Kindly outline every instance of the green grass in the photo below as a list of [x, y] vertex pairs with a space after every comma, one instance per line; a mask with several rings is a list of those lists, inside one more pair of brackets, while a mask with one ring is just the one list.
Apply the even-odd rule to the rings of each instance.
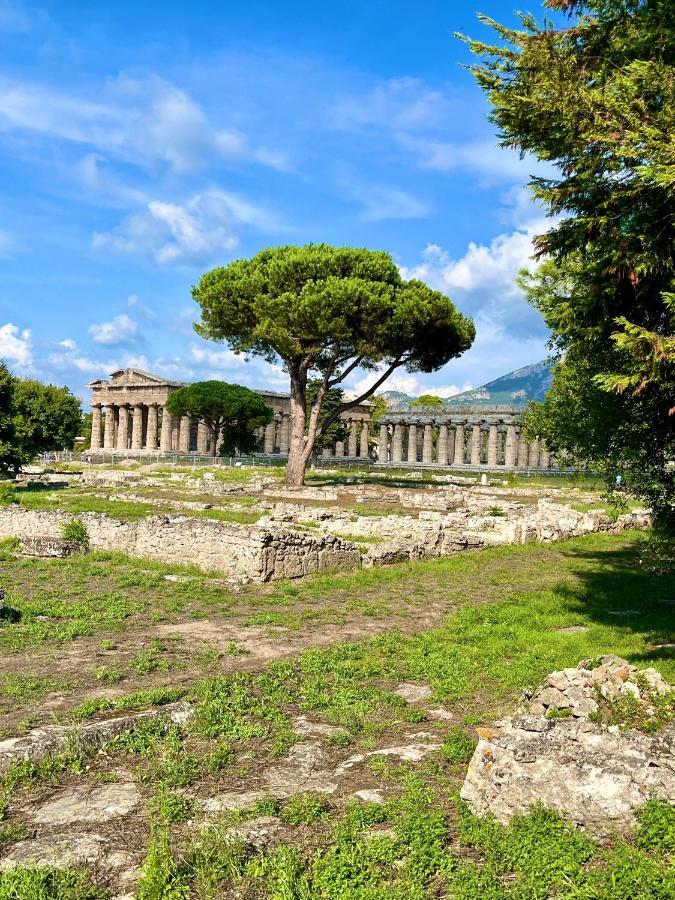
[[[642, 570], [638, 535], [593, 535], [547, 548], [528, 546], [338, 576], [326, 575], [297, 584], [277, 585], [268, 599], [287, 604], [332, 596], [337, 589], [361, 603], [445, 590], [463, 580], [473, 588], [439, 626], [413, 635], [389, 631], [375, 638], [305, 652], [297, 658], [272, 663], [263, 670], [239, 672], [85, 701], [72, 714], [82, 719], [110, 711], [145, 709], [184, 697], [195, 705], [196, 716], [185, 730], [154, 719], [110, 741], [103, 753], [86, 762], [71, 753], [40, 764], [18, 763], [3, 781], [3, 797], [30, 791], [33, 783], [95, 768], [130, 771], [151, 795], [152, 832], [138, 896], [146, 900], [238, 896], [276, 900], [425, 900], [431, 898], [540, 900], [570, 896], [592, 900], [666, 900], [675, 888], [667, 857], [675, 851], [674, 811], [653, 800], [644, 807], [634, 837], [602, 848], [549, 811], [536, 809], [505, 828], [489, 819], [478, 820], [453, 799], [476, 741], [469, 725], [449, 727], [425, 721], [425, 712], [392, 693], [398, 681], [411, 681], [432, 686], [432, 703], [441, 702], [462, 721], [478, 724], [512, 708], [524, 687], [538, 684], [548, 672], [613, 651], [639, 666], [654, 665], [669, 681], [675, 680], [675, 664], [666, 648], [674, 623], [673, 592], [671, 580]], [[331, 800], [307, 793], [250, 814], [278, 814], [286, 830], [286, 843], [252, 854], [224, 834], [231, 820], [205, 829], [185, 828], [193, 812], [188, 793], [210, 777], [214, 793], [240, 788], [253, 770], [270, 766], [301, 738], [292, 729], [297, 714], [341, 727], [333, 748], [376, 749], [419, 727], [437, 732], [443, 747], [420, 766], [394, 765], [381, 755], [371, 757], [371, 773], [387, 785], [391, 797], [382, 805]], [[117, 575], [139, 587], [139, 596], [173, 586], [156, 580], [161, 570], [133, 568], [126, 559]], [[65, 880], [50, 892], [5, 892], [5, 898], [97, 897]], [[512, 590], [513, 561], [532, 562], [531, 589]], [[141, 670], [166, 656], [166, 644], [148, 643], [138, 664]], [[90, 558], [87, 579], [112, 577], [116, 568]], [[490, 602], [477, 603], [492, 571], [501, 593]], [[62, 561], [71, 577], [83, 571], [81, 562]], [[588, 631], [569, 633], [558, 630], [570, 624], [587, 626]], [[284, 611], [274, 615], [273, 622], [288, 624], [292, 612]], [[18, 626], [7, 621], [0, 631]]]

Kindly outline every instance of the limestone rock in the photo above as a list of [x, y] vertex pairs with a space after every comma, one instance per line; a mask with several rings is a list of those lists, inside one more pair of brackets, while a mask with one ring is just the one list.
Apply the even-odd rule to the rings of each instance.
[[98, 785], [93, 787], [84, 785], [66, 790], [56, 797], [30, 812], [30, 818], [36, 823], [44, 825], [61, 825], [84, 822], [91, 823], [99, 823], [130, 814], [142, 802], [140, 793], [134, 782], [124, 782]]
[[675, 727], [670, 727], [655, 735], [647, 735], [634, 730], [612, 733], [607, 729], [579, 719], [539, 720], [546, 725], [542, 730], [531, 730], [531, 724], [517, 717], [505, 720], [491, 737], [479, 740], [460, 794], [477, 815], [491, 813], [504, 824], [515, 814], [525, 813], [537, 802], [557, 811], [599, 838], [611, 836], [616, 831], [626, 833], [634, 822], [634, 811], [654, 795], [675, 803]]
[[526, 698], [519, 715], [502, 720], [489, 729], [479, 729], [480, 739], [473, 756], [460, 794], [477, 815], [492, 813], [500, 822], [507, 822], [513, 815], [524, 813], [537, 802], [557, 811], [597, 837], [604, 838], [617, 831], [626, 833], [634, 823], [634, 812], [654, 795], [675, 803], [675, 723], [650, 736], [634, 729], [623, 730], [617, 725], [605, 726], [588, 721], [589, 715], [598, 711], [597, 694], [614, 699], [629, 694], [649, 711], [650, 691], [663, 693], [673, 690], [653, 668], [641, 672], [618, 656], [607, 655], [594, 666], [592, 660], [584, 660], [578, 666], [549, 674], [544, 685]]

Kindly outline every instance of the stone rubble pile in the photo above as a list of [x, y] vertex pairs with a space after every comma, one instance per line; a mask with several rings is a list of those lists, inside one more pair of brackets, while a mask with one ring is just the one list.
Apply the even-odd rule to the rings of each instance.
[[594, 669], [586, 659], [579, 666], [552, 673], [525, 703], [520, 713], [497, 722], [491, 727], [478, 729], [480, 739], [469, 766], [461, 795], [477, 815], [491, 814], [503, 824], [539, 803], [562, 814], [600, 840], [618, 833], [628, 834], [635, 823], [635, 811], [654, 795], [675, 804], [675, 723], [670, 723], [652, 735], [616, 724], [604, 725], [589, 721], [588, 716], [598, 712], [598, 697], [611, 699], [631, 695], [643, 705], [648, 716], [654, 695], [674, 691], [654, 669], [639, 670], [613, 655], [603, 657]]
[[624, 696], [632, 696], [643, 706], [647, 715], [654, 713], [650, 692], [665, 694], [672, 690], [656, 670], [652, 668], [640, 670], [614, 654], [600, 657], [599, 665], [594, 666], [592, 660], [583, 660], [577, 668], [569, 668], [549, 674], [545, 684], [538, 688], [531, 697], [526, 698], [525, 711], [535, 715], [570, 715], [577, 718], [584, 718], [599, 711], [598, 694], [611, 701]]

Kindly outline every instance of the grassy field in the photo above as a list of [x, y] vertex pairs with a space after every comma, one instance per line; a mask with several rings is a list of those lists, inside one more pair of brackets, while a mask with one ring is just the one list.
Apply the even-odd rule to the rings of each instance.
[[[232, 592], [197, 571], [97, 553], [63, 560], [16, 560], [6, 546], [0, 569], [7, 596], [0, 627], [0, 694], [7, 734], [51, 718], [75, 722], [186, 698], [197, 712], [186, 731], [157, 721], [119, 736], [99, 754], [84, 757], [76, 748], [43, 764], [18, 764], [4, 777], [0, 841], [8, 848], [32, 831], [27, 809], [68, 786], [102, 784], [127, 774], [143, 792], [143, 810], [113, 824], [119, 846], [147, 847], [138, 896], [144, 900], [221, 897], [380, 900], [437, 897], [472, 898], [670, 898], [674, 893], [675, 816], [661, 803], [647, 805], [633, 839], [601, 847], [542, 809], [505, 828], [473, 817], [456, 798], [475, 739], [475, 726], [513, 708], [523, 687], [536, 685], [548, 672], [611, 651], [640, 666], [652, 665], [674, 682], [675, 588], [669, 579], [645, 572], [640, 564], [642, 535], [626, 533], [619, 536], [595, 535], [550, 546], [505, 547], [481, 553]], [[265, 794], [265, 776], [303, 741], [294, 724], [300, 715], [332, 728], [322, 751], [331, 764], [354, 753], [369, 754], [366, 777], [386, 795], [384, 804], [352, 800], [350, 782], [329, 797], [306, 790], [281, 801]], [[104, 897], [113, 886], [100, 874], [21, 869], [0, 875], [0, 899]], [[376, 753], [421, 730], [435, 736], [441, 747], [418, 763], [402, 763]], [[222, 814], [197, 829], [203, 799], [258, 787], [263, 795], [243, 809]], [[276, 842], [268, 850], [252, 851], [231, 832], [262, 815], [280, 823]], [[400, 682], [428, 686], [448, 720], [438, 721], [394, 692]]]

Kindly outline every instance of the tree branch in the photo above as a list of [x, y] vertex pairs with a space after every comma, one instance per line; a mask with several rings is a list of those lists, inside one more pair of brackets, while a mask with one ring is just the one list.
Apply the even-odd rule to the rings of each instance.
[[370, 388], [365, 391], [358, 397], [339, 405], [324, 422], [320, 431], [319, 435], [325, 434], [330, 425], [344, 412], [363, 402], [384, 382], [395, 369], [409, 361], [412, 357], [412, 355], [405, 357], [400, 357], [386, 369], [383, 373]]

